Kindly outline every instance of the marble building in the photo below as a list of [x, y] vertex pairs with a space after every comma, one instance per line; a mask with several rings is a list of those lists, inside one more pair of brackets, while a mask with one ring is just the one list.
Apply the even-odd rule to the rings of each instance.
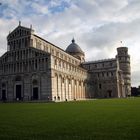
[[117, 98], [129, 96], [131, 95], [131, 83], [130, 62], [130, 58], [127, 47], [121, 47], [117, 48], [117, 54], [115, 58], [96, 61], [92, 61], [88, 62], [85, 61], [85, 54], [80, 47], [76, 44], [74, 38], [70, 45], [64, 50], [40, 37], [34, 33], [32, 27], [29, 28], [21, 26], [20, 22], [18, 26], [7, 36], [7, 51], [0, 58], [0, 99], [9, 101], [20, 100], [24, 101], [29, 100], [61, 101], [80, 100], [91, 98], [111, 98], [115, 97]]

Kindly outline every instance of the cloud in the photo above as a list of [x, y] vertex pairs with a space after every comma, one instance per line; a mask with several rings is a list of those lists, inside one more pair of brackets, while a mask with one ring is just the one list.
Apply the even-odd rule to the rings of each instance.
[[127, 1], [129, 2], [127, 5], [118, 12], [115, 18], [117, 18], [115, 19], [123, 22], [127, 22], [135, 19], [140, 18], [139, 8], [140, 6], [140, 1], [138, 0], [131, 0]]
[[135, 87], [136, 85], [136, 88], [139, 84], [140, 86], [140, 76], [139, 71], [133, 71], [131, 75], [132, 75], [131, 78], [132, 76], [131, 80], [132, 82], [132, 86]]
[[138, 39], [139, 33], [140, 35], [140, 30], [139, 26], [140, 22], [140, 19], [137, 19], [130, 22], [125, 23], [117, 22], [111, 22], [107, 24], [105, 24], [99, 27], [95, 28], [89, 32], [83, 34], [83, 39], [86, 34], [86, 41], [89, 45], [89, 47], [91, 46], [99, 48], [99, 47], [101, 48], [113, 45], [114, 43], [122, 40], [129, 41], [130, 37], [132, 41], [132, 39]]
[[30, 6], [32, 7], [35, 12], [36, 10], [36, 13], [40, 14], [44, 14], [42, 15], [46, 14], [45, 15], [49, 13], [49, 11], [47, 5], [45, 5], [37, 3], [34, 3]]

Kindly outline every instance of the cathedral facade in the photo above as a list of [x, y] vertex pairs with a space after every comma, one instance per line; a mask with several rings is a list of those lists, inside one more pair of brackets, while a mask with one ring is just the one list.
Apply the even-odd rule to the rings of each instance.
[[19, 100], [26, 101], [33, 100], [56, 101], [82, 100], [90, 98], [109, 98], [113, 97], [117, 98], [124, 97], [131, 95], [131, 87], [130, 58], [127, 47], [121, 47], [117, 48], [117, 54], [115, 58], [96, 61], [92, 61], [88, 62], [85, 61], [85, 55], [81, 48], [76, 44], [74, 38], [70, 45], [64, 50], [49, 42], [40, 37], [35, 34], [33, 29], [31, 28], [24, 27], [19, 24], [7, 37], [7, 52], [3, 54], [0, 58], [0, 99], [3, 100], [14, 101]]

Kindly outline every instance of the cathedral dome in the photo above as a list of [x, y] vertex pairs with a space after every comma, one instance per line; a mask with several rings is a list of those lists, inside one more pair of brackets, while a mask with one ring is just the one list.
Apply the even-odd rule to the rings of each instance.
[[84, 54], [84, 53], [78, 45], [76, 44], [74, 39], [72, 39], [72, 43], [66, 48], [66, 52], [71, 54], [72, 53], [77, 53]]

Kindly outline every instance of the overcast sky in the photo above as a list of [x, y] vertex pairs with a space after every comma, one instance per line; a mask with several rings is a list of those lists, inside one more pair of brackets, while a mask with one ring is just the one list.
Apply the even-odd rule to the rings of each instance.
[[[21, 21], [22, 26], [30, 27], [31, 23], [36, 34], [64, 49], [70, 44], [73, 37], [75, 38], [76, 42], [82, 49], [85, 53], [86, 57], [86, 61], [96, 60], [101, 59], [111, 58], [115, 57], [116, 53], [116, 48], [121, 46], [127, 46], [129, 49], [129, 53], [131, 57], [132, 86], [136, 86], [140, 85], [140, 55], [139, 51], [140, 43], [140, 0], [0, 0], [0, 56], [6, 51], [6, 37], [8, 33], [18, 26], [18, 21]], [[120, 43], [122, 40], [123, 44]]]

